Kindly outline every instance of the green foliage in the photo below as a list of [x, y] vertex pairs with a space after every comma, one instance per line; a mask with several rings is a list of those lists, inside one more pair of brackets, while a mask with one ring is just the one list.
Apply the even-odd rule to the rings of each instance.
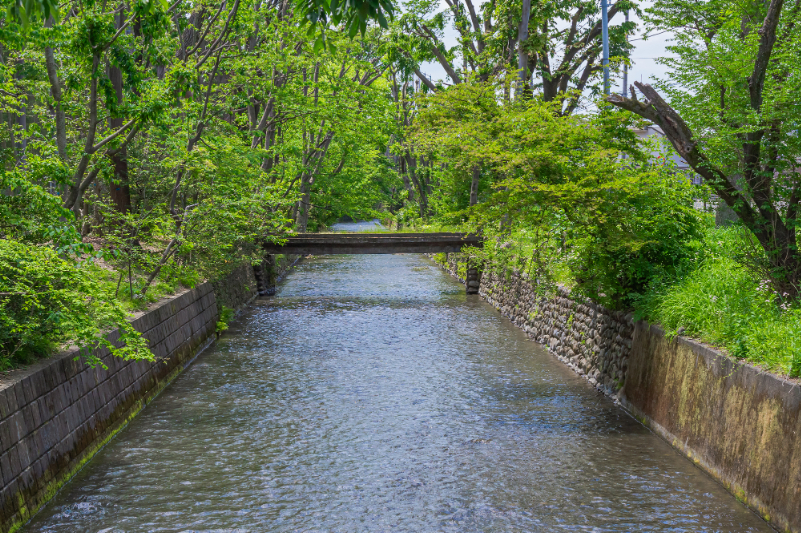
[[[354, 38], [359, 31], [364, 36], [368, 22], [375, 21], [383, 28], [388, 28], [388, 20], [393, 19], [395, 7], [391, 0], [295, 0], [295, 5], [304, 18], [304, 23], [310, 23], [309, 35], [312, 35], [317, 25], [327, 26], [329, 24], [336, 26], [341, 24], [350, 38]], [[314, 50], [318, 51], [327, 43], [330, 49], [332, 45], [322, 34], [315, 43]], [[336, 45], [332, 48], [336, 52]]]
[[801, 140], [796, 132], [801, 112], [796, 104], [801, 98], [801, 84], [787, 82], [801, 76], [801, 65], [798, 61], [799, 10], [787, 8], [783, 12], [775, 50], [769, 62], [758, 112], [752, 108], [748, 79], [752, 74], [759, 47], [762, 22], [766, 14], [767, 3], [755, 2], [733, 3], [717, 0], [696, 4], [671, 0], [656, 3], [647, 10], [649, 24], [655, 29], [676, 31], [676, 38], [668, 48], [671, 53], [659, 61], [669, 68], [667, 78], [658, 85], [691, 128], [712, 163], [729, 176], [744, 173], [747, 164], [743, 159], [743, 134], [760, 131], [767, 123], [775, 129], [766, 140], [768, 145], [753, 155], [764, 160], [772, 159], [772, 166], [776, 171], [789, 173], [781, 184], [780, 196], [789, 195], [792, 182], [797, 179], [797, 162], [801, 152]]
[[21, 172], [0, 170], [0, 190], [10, 191], [12, 194], [0, 194], [0, 236], [32, 244], [40, 244], [48, 242], [60, 253], [84, 253], [93, 251], [92, 247], [82, 242], [80, 235], [71, 223], [74, 218], [72, 212], [63, 208], [58, 197], [48, 192], [44, 188], [21, 177]]
[[[698, 3], [681, 0], [666, 0], [655, 3], [646, 10], [650, 29], [674, 35], [667, 55], [659, 61], [668, 67], [666, 78], [655, 84], [662, 96], [649, 86], [640, 85], [639, 89], [652, 101], [667, 99], [658, 113], [655, 107], [639, 107], [618, 97], [616, 104], [658, 121], [690, 164], [734, 211], [763, 249], [760, 262], [750, 265], [768, 277], [777, 295], [789, 294], [801, 299], [801, 251], [798, 240], [799, 209], [801, 138], [798, 134], [801, 110], [797, 103], [801, 97], [801, 63], [798, 59], [801, 36], [801, 12], [797, 4], [785, 2], [732, 2], [713, 0]], [[665, 115], [668, 104], [674, 109]]]
[[[671, 274], [694, 255], [693, 241], [697, 239], [703, 223], [700, 214], [693, 209], [693, 198], [702, 193], [675, 169], [645, 155], [652, 148], [641, 144], [630, 130], [631, 117], [624, 113], [602, 113], [595, 116], [561, 116], [559, 102], [532, 101], [507, 103], [497, 100], [498, 82], [460, 86], [424, 99], [412, 139], [417, 150], [448, 165], [437, 174], [440, 186], [432, 202], [440, 219], [453, 222], [464, 218], [471, 229], [483, 231], [500, 249], [485, 251], [495, 263], [526, 270], [541, 283], [551, 283], [567, 269], [570, 285], [580, 292], [614, 308], [627, 307], [655, 276]], [[486, 188], [480, 203], [466, 211], [455, 192], [470, 187], [471, 169], [480, 166]]]
[[675, 332], [682, 328], [682, 333], [725, 348], [735, 357], [759, 364], [770, 370], [796, 377], [801, 376], [801, 309], [788, 302], [777, 301], [766, 280], [762, 280], [738, 260], [749, 243], [741, 228], [709, 228], [701, 244], [703, 253], [699, 262], [678, 280], [660, 280], [638, 301], [638, 315], [660, 324], [670, 332]]
[[[0, 23], [0, 107], [6, 119], [0, 125], [0, 237], [59, 260], [59, 276], [80, 275], [93, 302], [102, 298], [119, 311], [139, 309], [179, 287], [223, 276], [244, 262], [261, 260], [261, 242], [294, 232], [323, 227], [344, 215], [375, 216], [392, 203], [398, 179], [384, 157], [389, 136], [396, 130], [385, 80], [386, 60], [381, 30], [365, 26], [370, 19], [386, 26], [394, 8], [388, 0], [315, 4], [314, 25], [323, 25], [327, 47], [322, 49], [302, 25], [304, 14], [287, 4], [151, 1], [102, 3], [69, 1], [59, 9], [70, 15], [59, 20], [51, 6], [38, 0], [19, 0]], [[35, 335], [21, 315], [12, 314], [20, 333], [10, 341], [16, 362], [23, 353], [42, 354], [72, 340], [69, 334], [46, 320], [56, 303], [41, 302], [43, 329]], [[10, 299], [13, 309], [35, 309], [34, 303]], [[93, 309], [75, 305], [74, 323], [83, 309], [91, 320]], [[360, 36], [348, 35], [332, 24], [362, 31]], [[35, 268], [29, 272], [37, 285], [46, 281]], [[64, 292], [59, 303], [73, 297]]]
[[216, 331], [218, 335], [219, 335], [228, 329], [229, 323], [233, 320], [234, 316], [234, 310], [225, 306], [222, 306], [219, 319], [216, 324]]
[[[127, 322], [125, 309], [107, 293], [101, 289], [88, 265], [75, 263], [59, 256], [49, 247], [28, 245], [7, 239], [0, 239], [0, 368], [5, 369], [34, 357], [44, 355], [61, 345], [77, 345], [85, 348], [83, 359], [90, 364], [103, 364], [90, 352], [101, 347], [109, 349], [113, 355], [128, 359], [153, 359], [146, 342]], [[125, 346], [118, 348], [102, 336], [106, 331], [119, 327], [119, 340], [125, 342]]]
[[7, 10], [8, 18], [13, 20], [21, 24], [26, 27], [29, 25], [32, 18], [39, 16], [46, 20], [52, 17], [57, 21], [60, 19], [60, 15], [57, 2], [53, 0], [14, 0], [7, 5]]
[[574, 247], [567, 259], [577, 289], [594, 300], [612, 307], [627, 307], [657, 278], [674, 278], [687, 269], [699, 252], [699, 240], [703, 227], [701, 214], [693, 208], [694, 197], [698, 192], [685, 176], [664, 168], [641, 172], [636, 187], [609, 198], [608, 211], [591, 224], [569, 229], [569, 243]]

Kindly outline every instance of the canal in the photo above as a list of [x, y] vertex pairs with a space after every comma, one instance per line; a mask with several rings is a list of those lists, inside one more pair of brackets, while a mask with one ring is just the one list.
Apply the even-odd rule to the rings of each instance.
[[30, 532], [226, 532], [353, 531], [456, 532], [647, 531], [728, 532], [773, 531], [723, 488], [533, 342], [479, 297], [464, 295], [465, 288], [418, 254], [320, 257], [300, 264], [280, 287], [276, 297], [257, 300], [225, 334], [115, 438], [23, 530]]

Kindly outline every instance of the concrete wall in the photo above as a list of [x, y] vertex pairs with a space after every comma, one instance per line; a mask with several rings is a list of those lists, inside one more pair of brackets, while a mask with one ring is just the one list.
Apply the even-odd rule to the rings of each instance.
[[683, 338], [668, 340], [659, 327], [638, 323], [635, 329], [625, 392], [624, 405], [639, 418], [717, 479], [742, 501], [782, 531], [801, 532], [801, 389], [799, 385], [731, 359], [699, 343]]
[[[106, 351], [97, 352], [108, 368], [90, 368], [75, 360], [77, 352], [64, 354], [41, 362], [27, 369], [15, 372], [0, 381], [0, 473], [2, 484], [0, 492], [0, 532], [13, 531], [24, 523], [107, 442], [188, 364], [197, 353], [215, 338], [220, 305], [239, 308], [256, 296], [256, 282], [251, 265], [243, 265], [221, 281], [203, 284], [192, 290], [163, 302], [134, 320], [133, 324], [147, 339], [156, 358], [154, 362], [132, 362], [113, 357]], [[113, 331], [108, 338], [113, 339], [119, 335]]]
[[[741, 363], [689, 339], [681, 338], [669, 340], [659, 328], [642, 323], [633, 324], [630, 315], [610, 311], [592, 302], [571, 297], [568, 291], [560, 289], [553, 294], [544, 294], [519, 274], [485, 272], [481, 279], [479, 294], [516, 324], [599, 390], [610, 396], [724, 485], [736, 496], [780, 530], [801, 533], [801, 386]], [[443, 267], [458, 278], [460, 255], [450, 254]]]

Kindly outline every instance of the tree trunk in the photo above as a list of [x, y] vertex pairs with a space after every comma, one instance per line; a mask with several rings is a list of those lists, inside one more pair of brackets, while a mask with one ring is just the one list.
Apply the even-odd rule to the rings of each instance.
[[[57, 66], [54, 54], [54, 50], [49, 47], [45, 47], [45, 59], [46, 69], [51, 87], [51, 91], [55, 104], [54, 108], [56, 124], [56, 141], [59, 158], [65, 163], [67, 159], [66, 142], [66, 120], [64, 110], [62, 104], [62, 97], [61, 84], [58, 77]], [[52, 16], [48, 21], [47, 26], [52, 25]]]
[[408, 198], [409, 202], [414, 201], [414, 189], [411, 182], [409, 177], [408, 170], [405, 157], [398, 157], [399, 170], [406, 190], [408, 194]]
[[297, 211], [296, 230], [300, 233], [305, 233], [307, 228], [310, 211], [310, 196], [312, 181], [311, 176], [305, 172], [301, 179], [301, 184], [300, 188], [301, 196], [298, 202]]
[[[112, 202], [116, 211], [123, 213], [129, 212], [131, 205], [131, 200], [128, 176], [127, 148], [123, 146], [121, 150], [112, 152], [111, 158], [114, 169], [114, 179], [109, 188]], [[115, 92], [118, 106], [123, 103], [123, 83], [122, 72], [118, 67], [110, 66], [108, 75]], [[109, 118], [110, 130], [115, 131], [122, 127], [124, 122], [122, 118]], [[125, 16], [124, 12], [117, 15], [116, 20], [116, 28], [119, 29], [125, 21]]]
[[419, 197], [418, 205], [421, 218], [425, 218], [428, 214], [427, 195], [426, 187], [424, 182], [421, 182], [416, 173], [417, 163], [415, 157], [408, 153], [405, 156], [406, 159], [408, 174], [418, 191]]
[[470, 206], [475, 206], [478, 202], [478, 191], [480, 176], [480, 167], [477, 165], [475, 165], [472, 170], [472, 176], [470, 194]]
[[529, 81], [527, 73], [528, 69], [528, 55], [524, 48], [526, 42], [528, 38], [529, 30], [529, 25], [531, 6], [531, 0], [523, 0], [521, 18], [521, 22], [518, 29], [518, 67], [520, 80], [518, 86], [516, 98], [520, 99], [529, 88]]

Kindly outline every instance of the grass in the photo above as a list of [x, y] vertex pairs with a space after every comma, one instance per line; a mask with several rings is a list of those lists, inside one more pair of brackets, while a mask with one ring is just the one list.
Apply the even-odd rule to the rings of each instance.
[[696, 268], [674, 283], [653, 285], [650, 292], [643, 297], [638, 313], [648, 320], [659, 324], [670, 333], [678, 332], [724, 349], [733, 356], [761, 366], [768, 370], [793, 377], [801, 376], [801, 308], [777, 302], [767, 283], [737, 260], [741, 251], [747, 245], [739, 228], [710, 228], [704, 243], [705, 255]]
[[160, 277], [153, 281], [143, 298], [139, 294], [147, 279], [147, 273], [136, 270], [132, 270], [130, 284], [125, 268], [121, 271], [105, 268], [97, 264], [90, 264], [84, 267], [91, 271], [92, 276], [108, 296], [121, 302], [126, 309], [131, 312], [144, 310], [151, 304], [167, 296], [174, 294], [183, 287], [192, 287], [199, 281], [194, 279], [180, 280], [172, 276], [167, 280]]
[[[750, 362], [775, 373], [801, 378], [801, 304], [778, 303], [766, 280], [742, 264], [743, 251], [752, 248], [741, 228], [717, 228], [710, 224], [698, 248], [701, 252], [694, 263], [685, 268], [682, 278], [653, 282], [646, 293], [637, 300], [635, 315], [662, 326], [670, 334], [680, 333], [722, 349], [732, 356]], [[539, 280], [570, 288], [576, 285], [563, 252], [559, 248], [559, 240], [552, 236], [537, 234], [533, 230], [517, 229], [498, 247], [487, 247], [485, 259], [500, 269], [518, 269]], [[537, 272], [537, 264], [543, 265], [542, 275]]]
[[[139, 294], [147, 278], [146, 273], [133, 269], [131, 275], [131, 282], [129, 286], [126, 269], [121, 278], [120, 273], [101, 261], [84, 262], [83, 268], [94, 285], [98, 287], [98, 292], [95, 296], [107, 301], [117, 300], [128, 313], [146, 310], [149, 305], [177, 292], [182, 288], [194, 286], [200, 280], [198, 276], [189, 275], [179, 279], [172, 275], [168, 280], [157, 278], [142, 298]], [[53, 354], [67, 347], [47, 338], [41, 338], [37, 343], [31, 344], [25, 349], [17, 351], [10, 357], [0, 354], [0, 373], [24, 367]], [[133, 299], [131, 295], [131, 288], [133, 292]]]

